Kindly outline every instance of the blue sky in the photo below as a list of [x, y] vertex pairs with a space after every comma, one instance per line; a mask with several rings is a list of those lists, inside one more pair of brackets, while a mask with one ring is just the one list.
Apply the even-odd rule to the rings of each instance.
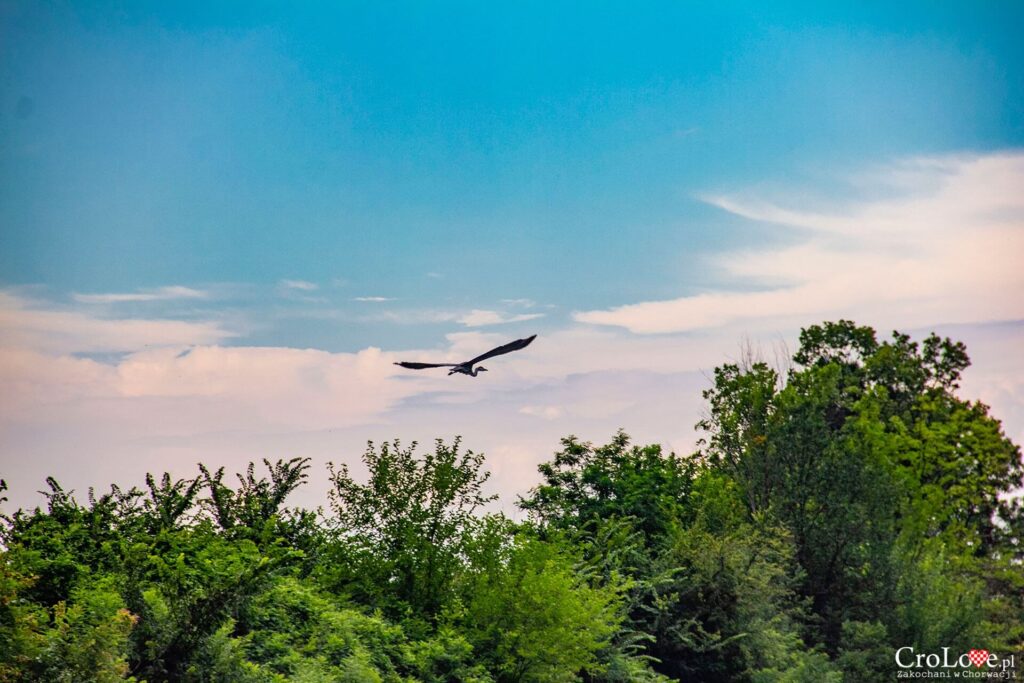
[[[690, 392], [700, 371], [723, 360], [741, 338], [790, 339], [801, 325], [840, 315], [916, 330], [948, 324], [985, 344], [1015, 346], [1022, 315], [1012, 296], [1020, 282], [1004, 259], [1020, 244], [1018, 193], [1024, 137], [1024, 6], [1017, 2], [696, 3], [540, 3], [494, 4], [0, 2], [0, 281], [5, 302], [3, 347], [93, 362], [81, 386], [105, 386], [103, 397], [188, 397], [180, 387], [141, 390], [103, 384], [107, 369], [125, 377], [132, 358], [154, 348], [316, 349], [328, 365], [364, 351], [446, 353], [522, 333], [581, 339], [621, 356], [692, 353], [687, 367], [601, 364], [604, 391], [664, 383], [668, 371]], [[376, 423], [457, 429], [456, 418], [501, 424], [507, 411], [551, 423], [543, 438], [575, 429], [565, 387], [592, 374], [586, 367], [560, 371], [525, 368], [519, 382], [463, 396], [464, 412], [451, 412], [444, 385], [408, 391], [405, 379], [379, 375], [379, 410], [277, 426], [282, 451], [335, 426], [362, 440]], [[9, 444], [68, 458], [53, 430], [75, 441], [81, 413], [39, 426], [45, 404], [5, 420]], [[632, 417], [649, 428], [650, 438], [687, 443], [687, 430], [638, 417], [651, 407], [636, 395], [583, 426], [609, 433]], [[220, 452], [204, 441], [217, 427], [184, 422], [174, 434], [183, 461]], [[484, 445], [541, 457], [539, 441], [526, 446], [497, 435]], [[227, 429], [241, 440], [261, 438], [255, 414]], [[1019, 382], [992, 400], [1017, 416]], [[29, 390], [47, 395], [43, 370], [22, 378]], [[219, 395], [217, 406], [234, 415], [237, 386]], [[81, 410], [103, 416], [98, 399], [83, 389]], [[937, 227], [923, 219], [956, 215], [961, 222]], [[315, 360], [299, 374], [328, 373]], [[990, 222], [994, 213], [1011, 216], [1011, 226]], [[546, 404], [529, 391], [558, 394]], [[199, 372], [196, 387], [221, 370]], [[869, 280], [864, 296], [845, 296]], [[873, 290], [886, 277], [901, 284]]]

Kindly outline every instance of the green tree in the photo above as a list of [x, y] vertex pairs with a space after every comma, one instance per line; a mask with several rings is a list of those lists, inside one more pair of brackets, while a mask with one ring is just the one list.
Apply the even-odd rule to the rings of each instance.
[[896, 332], [890, 341], [879, 342], [873, 329], [842, 320], [803, 330], [792, 368], [783, 378], [763, 363], [723, 366], [715, 370], [714, 386], [704, 393], [709, 405], [708, 417], [698, 425], [706, 434], [700, 454], [708, 467], [735, 480], [752, 520], [766, 513], [784, 523], [793, 535], [803, 576], [799, 592], [810, 599], [814, 618], [809, 622], [811, 638], [851, 664], [857, 659], [851, 643], [866, 637], [911, 638], [915, 622], [947, 623], [933, 605], [920, 615], [924, 585], [964, 597], [972, 595], [982, 575], [989, 589], [970, 623], [949, 624], [950, 634], [985, 630], [985, 601], [1020, 604], [1019, 584], [994, 581], [1005, 573], [1007, 558], [1017, 553], [1016, 510], [1002, 496], [1020, 485], [1023, 469], [1018, 448], [1007, 439], [985, 405], [957, 397], [960, 375], [969, 363], [964, 345], [932, 335], [919, 344]]
[[344, 590], [363, 603], [381, 607], [394, 616], [413, 616], [433, 620], [453, 598], [453, 579], [460, 567], [460, 556], [478, 521], [475, 513], [494, 498], [481, 492], [490, 474], [483, 471], [483, 455], [461, 450], [458, 438], [450, 447], [438, 439], [434, 451], [417, 458], [415, 443], [404, 449], [399, 442], [382, 444], [378, 450], [371, 442], [363, 457], [370, 479], [363, 485], [353, 479], [346, 465], [331, 469], [332, 489], [329, 494], [337, 543], [332, 567], [325, 568], [325, 579], [337, 590]]
[[737, 485], [727, 476], [699, 468], [697, 462], [664, 453], [658, 446], [634, 446], [622, 431], [607, 445], [596, 447], [569, 437], [553, 461], [539, 466], [544, 481], [521, 501], [548, 536], [566, 536], [583, 554], [585, 571], [611, 585], [622, 585], [626, 620], [607, 654], [612, 661], [625, 647], [648, 655], [654, 669], [674, 679], [712, 681], [749, 680], [754, 673], [788, 675], [809, 661], [798, 631], [802, 609], [793, 596], [793, 545], [787, 531], [748, 519]]
[[509, 541], [486, 544], [492, 556], [485, 560], [477, 559], [466, 580], [466, 610], [463, 622], [468, 629], [468, 638], [501, 683], [554, 683], [577, 680], [580, 672], [601, 673], [604, 668], [597, 655], [609, 645], [621, 621], [618, 593], [613, 586], [590, 586], [566, 548], [522, 534]]
[[580, 529], [592, 522], [615, 517], [633, 519], [635, 530], [652, 539], [664, 534], [671, 522], [685, 510], [684, 502], [692, 484], [694, 469], [692, 464], [679, 458], [673, 453], [664, 453], [659, 445], [639, 446], [631, 444], [628, 436], [620, 430], [609, 444], [597, 447], [572, 436], [562, 439], [562, 448], [551, 461], [537, 467], [544, 481], [519, 500], [519, 505], [541, 524], [563, 529], [571, 528]]

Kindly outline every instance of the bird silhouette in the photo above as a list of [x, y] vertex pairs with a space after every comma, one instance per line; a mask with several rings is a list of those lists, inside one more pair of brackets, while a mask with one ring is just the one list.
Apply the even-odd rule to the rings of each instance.
[[538, 335], [534, 334], [529, 337], [513, 341], [497, 347], [470, 360], [460, 363], [434, 363], [412, 362], [397, 362], [393, 364], [409, 369], [416, 370], [441, 367], [450, 367], [448, 375], [457, 374], [463, 374], [476, 377], [479, 372], [488, 371], [484, 366], [474, 367], [474, 365], [490, 358], [522, 349], [529, 345]]

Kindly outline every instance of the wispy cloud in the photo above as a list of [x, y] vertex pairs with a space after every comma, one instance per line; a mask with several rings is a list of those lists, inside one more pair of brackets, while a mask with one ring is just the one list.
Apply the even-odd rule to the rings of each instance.
[[105, 304], [131, 302], [138, 302], [161, 301], [179, 299], [200, 299], [208, 297], [208, 292], [182, 286], [167, 286], [150, 290], [143, 290], [127, 293], [97, 293], [93, 294], [75, 293], [71, 296], [76, 302], [90, 304]]
[[537, 313], [529, 314], [507, 315], [497, 311], [475, 309], [460, 317], [456, 320], [461, 324], [468, 327], [478, 327], [518, 322], [531, 320], [543, 317], [544, 314]]
[[453, 311], [434, 309], [402, 309], [400, 310], [387, 310], [371, 312], [359, 318], [364, 321], [375, 322], [385, 322], [403, 325], [434, 324], [456, 321], [460, 314]]
[[[435, 309], [403, 309], [399, 310], [387, 310], [374, 312], [360, 318], [365, 321], [391, 322], [404, 325], [445, 323], [456, 322], [466, 327], [476, 328], [531, 320], [544, 317], [542, 313], [509, 314], [495, 310], [473, 309], [468, 312], [455, 310]], [[379, 301], [386, 302], [392, 300], [381, 297], [363, 299], [369, 301]]]
[[127, 352], [149, 347], [180, 346], [220, 343], [235, 334], [217, 322], [135, 318], [103, 318], [84, 311], [57, 308], [50, 304], [35, 301], [7, 292], [0, 292], [0, 346], [25, 348], [54, 353], [97, 352]]
[[306, 292], [315, 291], [319, 289], [319, 285], [308, 281], [287, 279], [283, 279], [278, 282], [281, 288]]
[[359, 297], [353, 297], [352, 301], [361, 302], [369, 302], [373, 303], [384, 302], [389, 302], [397, 300], [393, 297], [375, 296], [361, 296]]
[[757, 221], [789, 227], [800, 241], [789, 247], [729, 252], [714, 259], [726, 276], [747, 288], [709, 292], [668, 300], [641, 302], [607, 310], [575, 312], [574, 319], [580, 322], [624, 327], [638, 334], [681, 332], [726, 325], [771, 322], [787, 324], [840, 316], [904, 327], [939, 323], [970, 323], [1024, 318], [1024, 268], [1019, 267], [1024, 245], [1024, 153], [909, 160], [883, 169], [878, 176], [888, 195], [885, 199], [833, 202], [833, 206], [811, 212], [740, 194], [704, 198], [725, 211]]
[[329, 303], [329, 298], [316, 293], [320, 288], [318, 284], [302, 280], [283, 279], [278, 281], [277, 290], [278, 294], [281, 298], [296, 302], [300, 302], [310, 304], [325, 304]]
[[512, 299], [502, 299], [500, 302], [508, 306], [523, 308], [532, 308], [536, 306], [536, 302], [527, 298], [514, 298]]

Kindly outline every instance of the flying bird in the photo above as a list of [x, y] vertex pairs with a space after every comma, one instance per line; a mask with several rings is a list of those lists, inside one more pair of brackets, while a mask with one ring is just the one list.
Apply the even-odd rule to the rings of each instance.
[[397, 362], [393, 364], [406, 368], [417, 370], [430, 368], [445, 367], [450, 368], [448, 375], [459, 373], [475, 377], [480, 373], [488, 369], [481, 366], [473, 368], [474, 365], [487, 359], [522, 349], [529, 345], [538, 336], [535, 334], [526, 338], [516, 340], [495, 348], [468, 361], [460, 363], [433, 363], [411, 362]]

